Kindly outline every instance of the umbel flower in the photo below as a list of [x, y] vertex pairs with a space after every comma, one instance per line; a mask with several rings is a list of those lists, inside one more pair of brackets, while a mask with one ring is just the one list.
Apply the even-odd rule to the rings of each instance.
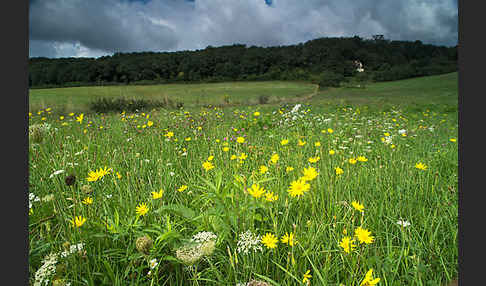
[[210, 256], [214, 252], [216, 243], [217, 236], [211, 232], [199, 232], [193, 236], [189, 243], [176, 250], [176, 257], [180, 260], [187, 265], [191, 265], [195, 263], [202, 258], [206, 256]]
[[237, 252], [240, 253], [247, 254], [251, 251], [253, 252], [262, 251], [261, 240], [261, 236], [253, 233], [249, 230], [246, 231], [246, 232], [239, 234], [239, 239], [237, 243]]

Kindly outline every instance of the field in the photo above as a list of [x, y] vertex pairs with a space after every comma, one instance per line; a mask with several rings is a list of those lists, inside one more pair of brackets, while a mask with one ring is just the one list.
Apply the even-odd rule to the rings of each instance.
[[[31, 90], [29, 100], [29, 277], [33, 285], [373, 285], [443, 285], [458, 277], [458, 146], [457, 73], [368, 85], [364, 88], [340, 88], [318, 91], [313, 84], [276, 82], [78, 88]], [[89, 112], [87, 105], [94, 97], [118, 95], [129, 97], [171, 97], [184, 102], [184, 108], [101, 114]], [[260, 95], [271, 95], [268, 104], [257, 104]], [[231, 104], [224, 105], [224, 94], [229, 96]]]

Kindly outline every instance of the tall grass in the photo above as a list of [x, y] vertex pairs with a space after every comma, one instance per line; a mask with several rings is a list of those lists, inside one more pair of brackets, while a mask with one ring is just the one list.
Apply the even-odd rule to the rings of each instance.
[[[43, 139], [29, 142], [29, 192], [40, 199], [33, 201], [29, 221], [29, 270], [32, 283], [49, 253], [59, 253], [80, 242], [84, 247], [63, 258], [58, 255], [57, 267], [48, 280], [75, 285], [235, 285], [253, 280], [265, 281], [270, 285], [304, 285], [304, 274], [309, 271], [311, 285], [360, 285], [369, 269], [373, 269], [373, 278], [380, 278], [378, 285], [443, 285], [457, 276], [457, 209], [457, 140], [457, 111], [430, 108], [415, 110], [404, 105], [383, 108], [333, 103], [304, 105], [292, 113], [294, 105], [221, 108], [192, 108], [108, 114], [86, 114], [82, 120], [75, 121], [79, 114], [63, 114], [63, 120], [52, 110], [30, 114], [29, 125], [42, 124]], [[206, 252], [194, 263], [185, 262], [176, 252], [185, 246], [201, 251], [202, 246], [190, 239], [202, 231], [216, 234], [214, 249], [207, 245]], [[238, 241], [246, 230], [262, 237], [269, 232], [279, 239], [274, 249], [259, 242], [262, 251], [238, 252]], [[318, 177], [307, 181], [311, 188], [300, 196], [292, 197], [288, 191], [292, 182], [302, 177], [304, 168], [314, 167]], [[265, 195], [256, 199], [249, 192], [254, 183], [279, 197], [274, 201], [265, 201]], [[357, 227], [369, 230], [374, 239], [371, 243], [360, 243], [354, 235]], [[357, 247], [347, 254], [339, 244], [345, 235], [353, 238]], [[145, 253], [137, 249], [136, 239], [148, 235], [153, 243]], [[109, 172], [96, 181], [87, 181], [90, 172], [105, 168]], [[286, 233], [293, 234], [296, 242], [291, 246], [280, 241]], [[87, 218], [79, 228], [69, 222], [76, 216]], [[137, 208], [143, 202], [149, 207], [146, 214], [137, 216]], [[75, 183], [68, 186], [64, 178], [70, 174], [76, 177]], [[363, 213], [353, 208], [353, 200], [364, 205]], [[152, 192], [163, 192], [162, 198], [154, 199]], [[203, 162], [209, 162], [215, 167], [206, 171]], [[270, 160], [273, 154], [280, 155], [276, 164]], [[83, 204], [85, 197], [93, 198], [92, 204]], [[268, 167], [268, 173], [259, 173], [262, 165]], [[426, 170], [416, 168], [417, 163], [426, 164]], [[399, 220], [408, 221], [410, 226], [400, 226]], [[359, 155], [368, 159], [352, 163]], [[336, 175], [337, 166], [344, 171]], [[244, 138], [244, 143], [238, 143], [238, 137]], [[158, 263], [152, 270], [153, 258]], [[281, 145], [285, 138], [290, 143]], [[183, 184], [187, 189], [178, 191]]]

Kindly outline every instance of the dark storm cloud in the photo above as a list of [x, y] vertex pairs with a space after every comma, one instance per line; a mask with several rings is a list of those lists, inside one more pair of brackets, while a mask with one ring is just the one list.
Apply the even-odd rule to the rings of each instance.
[[181, 0], [110, 0], [104, 1], [90, 0], [78, 1], [44, 0], [46, 1], [30, 1], [30, 25], [31, 55], [82, 56], [109, 54], [115, 51], [168, 51], [202, 49], [209, 45], [216, 46], [238, 43], [250, 45], [267, 46], [293, 44], [320, 37], [349, 36], [357, 35], [367, 39], [376, 34], [382, 34], [389, 40], [420, 40], [425, 43], [440, 45], [457, 45], [458, 33], [457, 25], [458, 21], [457, 1], [421, 0], [392, 1], [386, 0], [333, 0], [329, 1], [315, 0], [296, 1], [290, 0], [197, 0], [193, 1]]
[[108, 1], [77, 0], [63, 1], [48, 0], [31, 3], [29, 14], [29, 40], [36, 40], [73, 43], [78, 42], [82, 45], [89, 48], [111, 52], [118, 51], [164, 50], [174, 48], [177, 42], [177, 38], [173, 30], [168, 27], [154, 23], [142, 12], [144, 7], [143, 3], [110, 0]]

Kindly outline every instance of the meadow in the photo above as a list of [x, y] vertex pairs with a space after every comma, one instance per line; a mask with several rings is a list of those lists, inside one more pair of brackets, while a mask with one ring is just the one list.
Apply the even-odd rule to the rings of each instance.
[[[458, 146], [457, 73], [392, 82], [367, 84], [366, 88], [336, 88], [317, 92], [313, 84], [275, 82], [76, 88], [31, 90], [29, 98], [29, 242], [29, 278], [32, 285], [340, 285], [445, 285], [458, 276]], [[184, 102], [184, 108], [99, 114], [90, 112], [84, 104], [104, 93], [108, 96], [171, 96]], [[272, 95], [268, 104], [257, 104], [260, 95]], [[227, 94], [232, 104], [224, 105]]]

